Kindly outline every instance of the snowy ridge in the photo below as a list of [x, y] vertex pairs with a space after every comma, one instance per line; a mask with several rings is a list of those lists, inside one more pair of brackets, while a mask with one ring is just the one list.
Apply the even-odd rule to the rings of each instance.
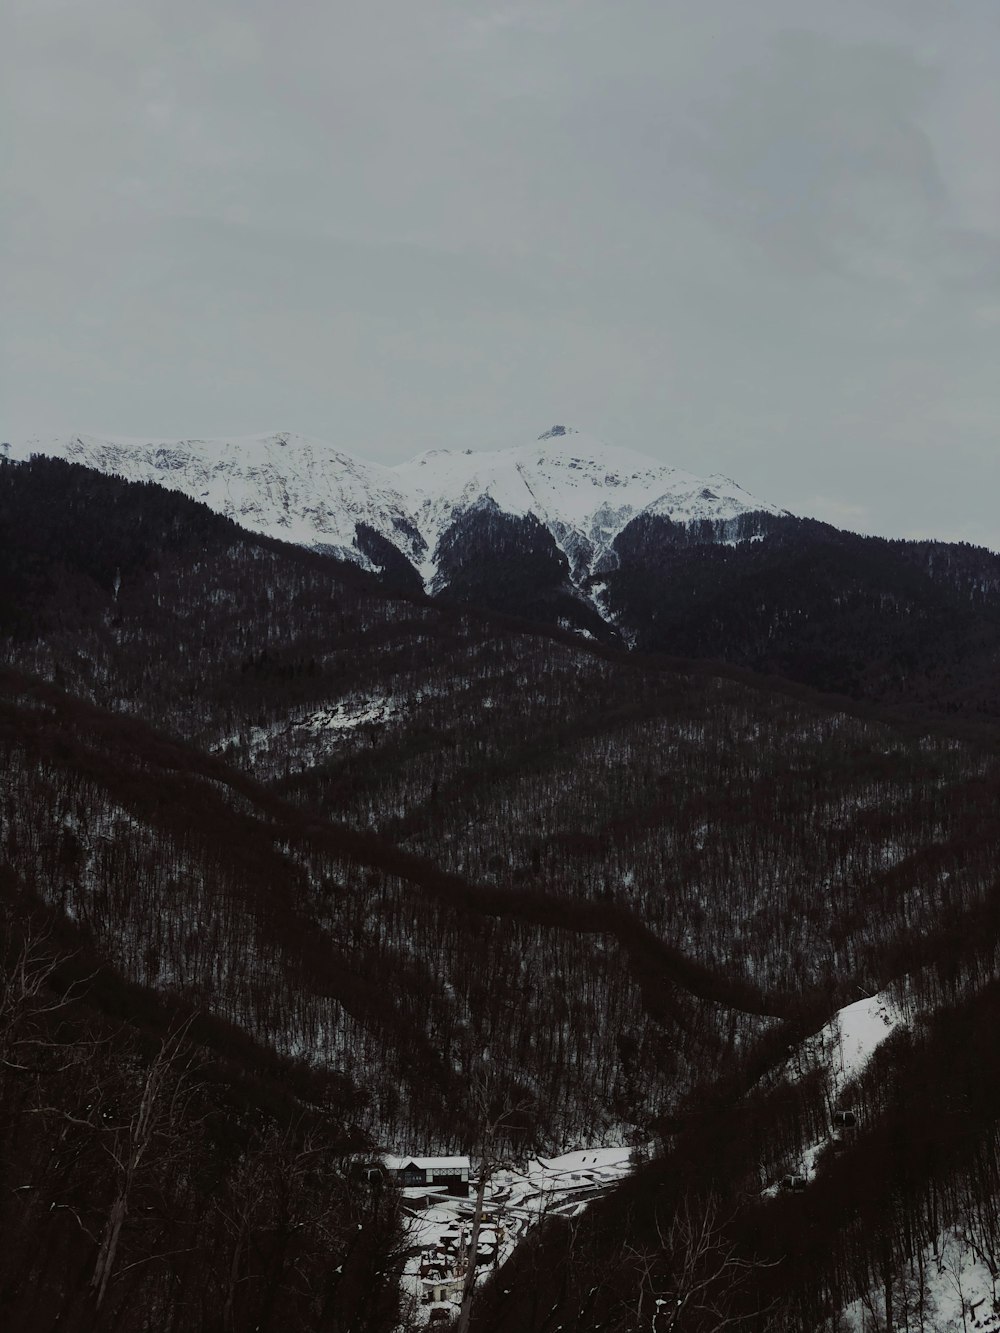
[[409, 556], [408, 543], [399, 526], [406, 527], [407, 503], [388, 469], [365, 462], [320, 441], [296, 434], [282, 433], [272, 435], [204, 440], [165, 441], [84, 435], [63, 439], [31, 439], [9, 448], [8, 458], [21, 461], [36, 453], [61, 458], [133, 481], [153, 482], [188, 495], [252, 530], [300, 544], [323, 546], [365, 565], [369, 564], [356, 546], [356, 524], [364, 521], [392, 538]]
[[437, 571], [436, 551], [442, 534], [463, 513], [492, 501], [501, 512], [518, 517], [532, 515], [547, 527], [568, 557], [576, 578], [592, 573], [624, 527], [641, 513], [668, 517], [676, 522], [725, 521], [750, 512], [785, 513], [772, 504], [759, 501], [729, 479], [717, 474], [703, 478], [657, 462], [633, 450], [614, 447], [559, 425], [529, 444], [497, 451], [433, 450], [394, 468], [368, 462], [321, 441], [289, 433], [222, 439], [169, 441], [85, 435], [54, 439], [33, 438], [7, 447], [4, 456], [21, 461], [36, 453], [62, 458], [135, 481], [152, 481], [184, 493], [253, 530], [300, 544], [325, 547], [370, 569], [371, 561], [358, 544], [357, 524], [363, 523], [394, 544], [418, 568], [427, 587], [431, 587]]

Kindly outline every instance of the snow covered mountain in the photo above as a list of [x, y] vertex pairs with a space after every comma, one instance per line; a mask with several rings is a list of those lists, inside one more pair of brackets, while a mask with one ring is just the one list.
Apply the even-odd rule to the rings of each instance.
[[184, 493], [252, 530], [300, 544], [320, 545], [367, 564], [356, 546], [357, 522], [366, 522], [405, 548], [408, 502], [388, 469], [361, 461], [327, 444], [301, 435], [281, 433], [268, 436], [172, 441], [83, 435], [60, 439], [33, 439], [8, 447], [7, 457], [21, 461], [36, 453], [60, 458], [133, 481], [153, 482]]
[[529, 444], [497, 451], [433, 450], [394, 468], [367, 462], [318, 440], [290, 433], [238, 438], [172, 441], [82, 436], [58, 439], [33, 439], [0, 447], [0, 455], [20, 461], [36, 453], [59, 457], [135, 481], [151, 481], [181, 491], [255, 531], [328, 550], [370, 568], [383, 566], [384, 542], [389, 542], [416, 568], [426, 589], [438, 591], [447, 580], [440, 571], [442, 541], [460, 518], [478, 512], [540, 523], [566, 557], [574, 585], [613, 562], [613, 542], [638, 515], [668, 519], [677, 524], [725, 524], [745, 513], [783, 514], [776, 506], [755, 499], [731, 480], [717, 474], [705, 478], [659, 463], [633, 450], [612, 447], [568, 427], [556, 426]]

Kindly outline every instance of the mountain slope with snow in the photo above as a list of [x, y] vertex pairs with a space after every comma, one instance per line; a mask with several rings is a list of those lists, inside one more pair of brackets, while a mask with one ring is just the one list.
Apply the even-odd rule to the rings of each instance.
[[409, 504], [388, 469], [356, 458], [325, 443], [301, 435], [282, 433], [272, 435], [204, 440], [147, 440], [83, 435], [65, 439], [33, 439], [9, 447], [7, 457], [21, 461], [36, 453], [60, 458], [133, 481], [151, 482], [182, 492], [252, 530], [300, 544], [321, 545], [366, 564], [356, 545], [356, 525], [363, 521], [388, 536], [409, 556], [422, 554], [408, 521]]
[[746, 493], [734, 482], [718, 475], [704, 478], [659, 463], [635, 451], [613, 447], [559, 425], [529, 444], [499, 451], [435, 450], [394, 468], [367, 462], [321, 441], [290, 433], [238, 438], [173, 441], [77, 436], [67, 439], [32, 439], [0, 449], [12, 460], [23, 460], [35, 453], [64, 458], [129, 480], [154, 482], [185, 493], [253, 530], [301, 544], [321, 546], [370, 568], [373, 561], [357, 531], [360, 523], [391, 543], [417, 567], [426, 587], [435, 586], [439, 542], [460, 516], [485, 507], [516, 518], [532, 517], [546, 527], [567, 559], [575, 582], [594, 572], [626, 525], [641, 514], [668, 518], [677, 523], [723, 522], [752, 511], [778, 515], [783, 511]]

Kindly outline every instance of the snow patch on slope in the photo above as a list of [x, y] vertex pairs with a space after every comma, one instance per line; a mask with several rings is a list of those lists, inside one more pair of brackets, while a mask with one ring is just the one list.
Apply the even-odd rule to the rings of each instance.
[[[802, 1042], [781, 1070], [781, 1077], [794, 1082], [813, 1073], [818, 1069], [825, 1071], [827, 1084], [827, 1103], [835, 1111], [851, 1111], [845, 1103], [845, 1093], [851, 1083], [863, 1073], [877, 1048], [907, 1020], [899, 1004], [888, 992], [882, 992], [853, 1003], [841, 1009], [817, 1032]], [[802, 1150], [790, 1174], [808, 1183], [815, 1178], [819, 1159], [838, 1139], [840, 1130], [832, 1124], [826, 1133]], [[762, 1192], [773, 1197], [780, 1187], [774, 1182]]]
[[298, 722], [297, 726], [316, 732], [352, 730], [357, 727], [365, 725], [382, 724], [388, 721], [400, 711], [400, 705], [392, 696], [358, 701], [343, 701], [333, 706], [315, 711]]
[[896, 1002], [886, 991], [860, 1000], [842, 1009], [821, 1029], [804, 1043], [795, 1057], [795, 1065], [801, 1072], [803, 1061], [807, 1067], [821, 1065], [828, 1068], [831, 1094], [836, 1098], [846, 1086], [863, 1072], [875, 1051], [905, 1020]]
[[[997, 1285], [986, 1264], [976, 1257], [969, 1242], [960, 1230], [948, 1230], [922, 1251], [921, 1263], [911, 1262], [904, 1268], [903, 1290], [894, 1293], [898, 1310], [903, 1299], [910, 1306], [922, 1307], [922, 1322], [915, 1319], [915, 1326], [938, 1333], [972, 1333], [973, 1329], [993, 1333], [1000, 1331], [1000, 1302], [997, 1298]], [[884, 1326], [884, 1292], [874, 1287], [868, 1295], [849, 1304], [841, 1313], [841, 1327], [853, 1333], [880, 1333]]]

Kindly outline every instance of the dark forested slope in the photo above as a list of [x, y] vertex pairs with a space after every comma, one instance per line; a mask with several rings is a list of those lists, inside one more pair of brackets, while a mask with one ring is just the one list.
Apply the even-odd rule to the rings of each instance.
[[[166, 1033], [196, 1012], [206, 1028], [189, 1038], [215, 1061], [212, 1031], [239, 1045], [240, 1079], [272, 1080], [271, 1061], [290, 1062], [302, 1106], [266, 1119], [262, 1143], [306, 1109], [337, 1139], [331, 1189], [350, 1190], [345, 1151], [366, 1141], [413, 1151], [475, 1147], [479, 1126], [470, 1080], [487, 1073], [520, 1108], [519, 1151], [544, 1151], [614, 1134], [675, 1141], [673, 1152], [579, 1232], [583, 1265], [545, 1240], [517, 1263], [546, 1265], [555, 1286], [531, 1279], [532, 1303], [483, 1305], [483, 1328], [595, 1327], [579, 1287], [587, 1272], [625, 1272], [635, 1296], [635, 1258], [658, 1235], [649, 1192], [672, 1180], [676, 1199], [710, 1189], [729, 1208], [749, 1190], [748, 1162], [777, 1172], [828, 1111], [812, 1082], [790, 1092], [769, 1071], [838, 1006], [893, 982], [914, 1016], [947, 1003], [970, 1014], [996, 976], [1000, 774], [992, 733], [846, 707], [807, 690], [694, 661], [667, 661], [471, 608], [433, 604], [399, 572], [389, 590], [357, 569], [274, 541], [256, 538], [181, 496], [41, 460], [0, 468], [0, 878], [13, 949], [32, 912], [93, 962], [96, 976], [116, 977], [117, 1015], [91, 982], [77, 1002], [127, 1026], [112, 1039], [135, 1052], [133, 1085], [141, 1090]], [[676, 579], [695, 544], [665, 553], [662, 585], [649, 584], [650, 608], [672, 607], [674, 631], [656, 645], [711, 654], [737, 613], [744, 627], [740, 659], [769, 670], [815, 663], [816, 683], [907, 706], [913, 714], [945, 711], [951, 626], [962, 654], [978, 644], [975, 688], [958, 711], [987, 714], [993, 593], [982, 554], [894, 545], [837, 548], [839, 536], [800, 540], [779, 526], [739, 551], [704, 543], [687, 584]], [[327, 1272], [313, 1272], [304, 1305], [275, 1283], [266, 1246], [241, 1288], [261, 1326], [357, 1327]], [[112, 1181], [82, 1176], [74, 1205], [81, 1217], [73, 1243], [60, 1231], [52, 1254], [72, 1255], [80, 1280], [62, 1298], [80, 1327], [101, 1268], [101, 1218], [114, 1201]], [[8, 1073], [3, 1170], [25, 1185], [13, 1163], [36, 1103], [19, 1100], [19, 1075]], [[243, 1145], [228, 1164], [201, 1165], [191, 1210], [227, 1199], [227, 1172], [258, 1169]], [[5, 1203], [4, 1225], [50, 1244], [31, 1194]], [[140, 1273], [167, 1234], [129, 1232], [128, 1273]], [[205, 1240], [211, 1264], [252, 1263], [233, 1235]], [[843, 667], [880, 631], [889, 646], [865, 676]], [[808, 1306], [790, 1277], [786, 1307], [804, 1328], [820, 1306]], [[13, 1260], [0, 1299], [30, 1310]], [[854, 1290], [832, 1257], [826, 1301]], [[917, 1198], [937, 1168], [907, 1157]], [[392, 1274], [392, 1209], [386, 1214], [380, 1275]], [[135, 1032], [136, 1012], [163, 1007], [155, 1034]], [[872, 598], [890, 561], [894, 589], [880, 612]], [[920, 658], [894, 695], [892, 663]], [[139, 1278], [113, 1277], [119, 1312]], [[832, 615], [829, 656], [808, 647]], [[784, 1200], [766, 1217], [780, 1251]], [[888, 1112], [876, 1096], [866, 1114], [873, 1134]], [[774, 585], [769, 622], [752, 589]], [[639, 595], [608, 575], [608, 599]], [[45, 1112], [57, 1127], [76, 1090]], [[861, 1246], [858, 1271], [874, 1272], [877, 1257]], [[844, 599], [843, 571], [853, 562], [854, 599]]]
[[834, 692], [895, 707], [914, 716], [941, 715], [996, 718], [1000, 712], [1000, 554], [964, 544], [898, 541], [858, 536], [812, 520], [768, 518], [762, 531], [729, 544], [699, 539], [666, 519], [639, 517], [614, 541], [618, 567], [601, 576], [605, 603], [612, 617], [641, 649], [725, 661]]

